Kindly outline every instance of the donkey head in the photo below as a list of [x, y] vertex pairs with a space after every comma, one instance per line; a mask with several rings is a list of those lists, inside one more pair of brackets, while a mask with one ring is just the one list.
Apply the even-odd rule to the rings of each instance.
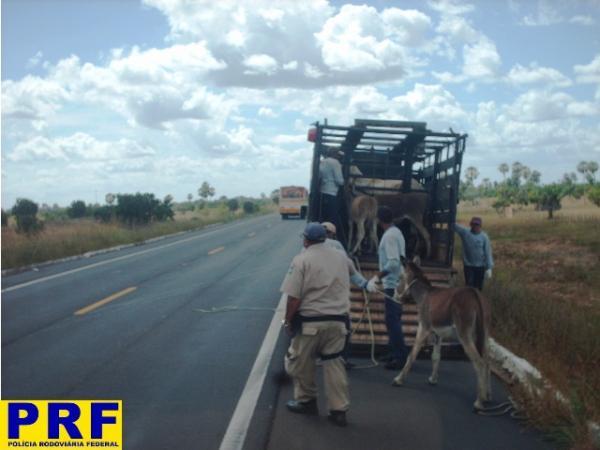
[[418, 299], [413, 294], [413, 287], [416, 283], [421, 282], [429, 286], [430, 284], [420, 266], [420, 259], [417, 255], [414, 259], [406, 264], [405, 269], [402, 275], [401, 280], [396, 289], [396, 298], [402, 303], [416, 303]]

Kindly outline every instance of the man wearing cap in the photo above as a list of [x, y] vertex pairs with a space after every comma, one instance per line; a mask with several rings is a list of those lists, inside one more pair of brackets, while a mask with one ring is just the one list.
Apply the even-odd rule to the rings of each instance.
[[342, 173], [342, 168], [339, 159], [343, 153], [336, 148], [328, 148], [326, 151], [326, 157], [320, 162], [319, 169], [320, 182], [321, 202], [321, 220], [332, 222], [339, 230], [341, 224], [340, 217], [338, 197], [339, 188], [344, 185], [344, 181]]
[[393, 221], [393, 212], [388, 206], [380, 206], [377, 213], [379, 225], [384, 231], [378, 247], [379, 271], [368, 283], [368, 291], [376, 282], [382, 281], [385, 295], [385, 322], [388, 335], [390, 351], [390, 360], [383, 366], [389, 370], [400, 370], [404, 365], [408, 354], [408, 350], [405, 344], [401, 321], [402, 313], [402, 305], [394, 300], [395, 290], [400, 280], [403, 268], [403, 261], [405, 257], [405, 239], [400, 229], [396, 227]]
[[470, 229], [457, 223], [455, 225], [455, 231], [461, 238], [463, 250], [463, 259], [465, 284], [481, 290], [483, 289], [484, 278], [489, 279], [492, 275], [493, 262], [492, 251], [490, 241], [488, 235], [482, 229], [482, 221], [480, 217], [473, 217], [470, 222]]
[[346, 326], [350, 305], [349, 297], [351, 262], [346, 255], [337, 250], [325, 245], [326, 233], [325, 229], [320, 223], [308, 223], [303, 234], [305, 251], [295, 256], [280, 289], [287, 297], [287, 302], [284, 327], [292, 339], [285, 358], [285, 368], [294, 381], [294, 399], [287, 402], [286, 406], [291, 412], [314, 415], [318, 414], [315, 375], [317, 358], [321, 358], [324, 374], [325, 391], [329, 412], [329, 419], [334, 425], [346, 426], [346, 412], [349, 407], [349, 395], [347, 375], [341, 357], [347, 333]]

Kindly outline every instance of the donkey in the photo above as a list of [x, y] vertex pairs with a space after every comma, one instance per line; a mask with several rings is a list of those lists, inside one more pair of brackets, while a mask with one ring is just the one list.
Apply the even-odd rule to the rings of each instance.
[[465, 352], [474, 365], [478, 383], [477, 398], [474, 404], [474, 410], [484, 410], [484, 402], [491, 400], [490, 370], [487, 358], [488, 340], [491, 318], [491, 311], [489, 300], [481, 295], [478, 290], [470, 287], [450, 288], [433, 287], [419, 266], [418, 258], [408, 263], [402, 281], [395, 294], [402, 303], [411, 299], [417, 304], [418, 314], [418, 329], [414, 345], [403, 369], [393, 380], [393, 385], [398, 386], [402, 384], [427, 337], [433, 332], [436, 336], [432, 357], [433, 369], [429, 380], [429, 384], [437, 384], [442, 338], [451, 335], [454, 327]]
[[[366, 233], [365, 227], [368, 231], [369, 247], [374, 250], [377, 249], [378, 242], [377, 233], [377, 221], [376, 221], [378, 205], [375, 198], [367, 195], [359, 195], [353, 199], [350, 208], [349, 233], [348, 247], [351, 255], [359, 250]], [[357, 233], [356, 234], [356, 243], [352, 249], [354, 224], [356, 224]]]

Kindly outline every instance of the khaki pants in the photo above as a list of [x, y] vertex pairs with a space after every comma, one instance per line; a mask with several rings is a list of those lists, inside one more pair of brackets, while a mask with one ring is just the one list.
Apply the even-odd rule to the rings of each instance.
[[[294, 397], [296, 401], [305, 402], [317, 398], [317, 389], [315, 380], [316, 370], [316, 359], [322, 356], [335, 354], [343, 350], [347, 331], [344, 323], [335, 321], [311, 322], [302, 324], [302, 330], [292, 340], [285, 359], [285, 368], [294, 381]], [[341, 356], [333, 359], [323, 359], [322, 364], [324, 375], [325, 392], [329, 410], [346, 411], [349, 407], [349, 395], [347, 374]]]

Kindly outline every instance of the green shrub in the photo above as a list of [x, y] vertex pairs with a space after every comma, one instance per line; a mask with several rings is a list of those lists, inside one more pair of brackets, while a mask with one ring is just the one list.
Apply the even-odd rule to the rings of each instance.
[[43, 223], [39, 222], [37, 218], [38, 206], [36, 203], [28, 199], [18, 199], [12, 209], [12, 213], [16, 219], [18, 232], [23, 232], [28, 234], [37, 232], [43, 230]]
[[81, 200], [76, 200], [71, 203], [71, 204], [69, 208], [67, 209], [67, 213], [70, 218], [80, 218], [85, 217], [87, 210], [85, 202]]
[[257, 209], [257, 205], [254, 203], [250, 201], [245, 201], [243, 204], [243, 209], [246, 214], [250, 214], [254, 213]]

